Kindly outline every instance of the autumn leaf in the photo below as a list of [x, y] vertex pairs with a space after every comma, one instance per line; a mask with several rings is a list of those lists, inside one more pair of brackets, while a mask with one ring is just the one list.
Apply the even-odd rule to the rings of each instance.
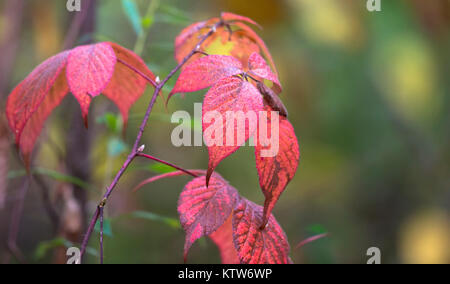
[[[115, 70], [112, 78], [110, 82], [103, 91], [103, 94], [116, 104], [120, 111], [124, 122], [124, 126], [123, 129], [126, 130], [128, 118], [128, 113], [133, 104], [136, 102], [145, 91], [147, 86], [147, 81], [142, 76], [138, 76], [135, 71], [120, 63], [116, 65]], [[114, 50], [117, 58], [119, 60], [126, 63], [153, 80], [155, 80], [155, 76], [147, 67], [145, 63], [137, 54], [115, 43], [109, 43]]]
[[[214, 18], [207, 21], [205, 21], [194, 23], [183, 29], [180, 33], [175, 39], [175, 58], [178, 63], [182, 61], [189, 53], [198, 43], [198, 38], [203, 32], [207, 33], [207, 27], [219, 21], [219, 18]], [[189, 50], [189, 45], [191, 47]]]
[[238, 60], [230, 56], [210, 55], [198, 59], [187, 66], [182, 72], [171, 94], [186, 92], [194, 92], [211, 86], [221, 79], [242, 73], [242, 65]]
[[[265, 196], [264, 213], [263, 220], [261, 224], [264, 227], [274, 207], [280, 196], [294, 176], [298, 166], [300, 154], [298, 142], [293, 128], [289, 121], [284, 116], [279, 116], [278, 125], [272, 125], [272, 116], [275, 115], [269, 107], [266, 107], [266, 116], [260, 116], [260, 120], [267, 118], [267, 122], [261, 121], [258, 127], [258, 139], [255, 148], [256, 166], [258, 173], [260, 186]], [[278, 127], [278, 149], [274, 149], [274, 145], [267, 145], [269, 141], [274, 141], [272, 138], [274, 127]], [[266, 127], [268, 141], [262, 141], [260, 131], [264, 129]]]
[[[262, 97], [256, 88], [250, 83], [239, 78], [233, 77], [227, 77], [219, 82], [211, 88], [205, 96], [203, 104], [202, 113], [203, 129], [205, 142], [208, 148], [209, 156], [208, 172], [206, 178], [207, 184], [214, 170], [222, 160], [233, 153], [255, 133], [256, 129], [258, 112], [263, 110], [263, 101]], [[227, 117], [227, 113], [236, 115], [236, 117]], [[243, 119], [239, 119], [238, 114], [243, 115]], [[245, 115], [249, 123], [245, 123]], [[243, 120], [243, 124], [238, 122]], [[226, 118], [224, 122], [222, 118]]]
[[274, 83], [276, 87], [276, 92], [279, 93], [282, 91], [281, 85], [278, 79], [277, 75], [274, 74], [271, 69], [267, 64], [264, 58], [259, 54], [255, 52], [251, 54], [248, 63], [249, 74], [256, 75], [260, 79], [265, 79], [270, 81]]
[[184, 258], [186, 260], [189, 249], [196, 240], [204, 236], [208, 236], [220, 228], [231, 214], [236, 202], [238, 198], [237, 190], [231, 186], [221, 177], [217, 173], [211, 178], [209, 187], [205, 186], [206, 181], [204, 176], [196, 178], [187, 184], [180, 196], [178, 204], [178, 209], [181, 224], [186, 233], [186, 239], [184, 249]]
[[66, 82], [64, 73], [68, 52], [64, 52], [47, 60], [40, 65], [23, 81], [12, 91], [8, 98], [6, 106], [6, 113], [10, 128], [15, 135], [15, 141], [22, 153], [25, 165], [28, 166], [32, 150], [35, 142], [39, 135], [45, 121], [52, 111], [62, 100], [68, 92], [68, 87]]
[[[271, 125], [271, 115], [267, 116], [265, 125], [269, 130], [273, 127], [277, 128], [279, 137], [269, 137], [269, 141], [276, 140], [279, 145], [274, 154], [266, 156], [260, 153], [269, 150], [269, 145], [257, 144], [255, 149], [256, 161], [261, 187], [266, 198], [262, 226], [266, 225], [269, 216], [280, 196], [294, 176], [298, 166], [299, 158], [298, 142], [292, 126], [287, 119], [288, 112], [278, 95], [282, 90], [278, 77], [258, 52], [252, 52], [245, 67], [232, 57], [223, 55], [211, 55], [200, 58], [188, 65], [181, 73], [173, 93], [196, 91], [213, 85], [206, 95], [203, 104], [203, 132], [209, 155], [208, 171], [206, 177], [207, 186], [210, 177], [220, 162], [233, 153], [254, 134], [255, 126], [259, 122], [257, 117], [244, 117], [244, 129], [239, 129], [232, 117], [232, 125], [226, 115], [232, 113], [242, 113], [247, 115], [251, 111], [257, 114], [263, 110], [262, 97], [265, 103], [271, 110], [278, 111], [282, 117], [277, 121], [278, 125]], [[204, 24], [191, 27], [190, 31], [193, 35], [200, 29], [204, 28]], [[271, 81], [273, 85], [272, 89], [265, 85], [265, 80]], [[256, 89], [252, 83], [247, 82], [248, 78], [256, 80]], [[250, 32], [245, 26], [241, 29]], [[235, 24], [241, 24], [238, 20]]]
[[240, 262], [237, 253], [236, 249], [233, 242], [232, 219], [232, 215], [231, 215], [220, 228], [209, 236], [214, 243], [216, 244], [219, 249], [221, 257], [222, 264], [239, 264]]
[[292, 262], [289, 257], [290, 247], [284, 232], [273, 216], [271, 215], [264, 230], [259, 229], [263, 219], [263, 208], [246, 199], [242, 199], [234, 210], [232, 223], [233, 229], [233, 238], [239, 259], [242, 264], [287, 264]]
[[[271, 80], [279, 91], [281, 86], [277, 77], [271, 70], [264, 59], [258, 53], [251, 53], [248, 64], [250, 69], [246, 73], [242, 68], [242, 64], [232, 56], [218, 55], [211, 55], [200, 58], [188, 65], [181, 73], [171, 95], [180, 92], [193, 92], [214, 85], [205, 96], [202, 112], [203, 130], [205, 141], [208, 148], [209, 156], [208, 173], [206, 177], [207, 184], [212, 173], [219, 163], [237, 150], [253, 135], [256, 128], [259, 112], [263, 110], [263, 102], [262, 95], [267, 99], [267, 95], [273, 101], [278, 103], [284, 108], [282, 113], [287, 116], [287, 111], [278, 96], [261, 81], [257, 83], [259, 90], [251, 83], [246, 80], [247, 74], [255, 75], [261, 80]], [[230, 119], [226, 116], [230, 114], [235, 114]], [[245, 124], [244, 129], [240, 129], [241, 124]], [[231, 120], [234, 125], [228, 124]], [[239, 115], [244, 116], [241, 120]], [[234, 76], [241, 75], [241, 77]]]
[[222, 19], [227, 22], [237, 21], [240, 22], [246, 22], [254, 25], [261, 29], [263, 28], [258, 24], [258, 23], [251, 19], [247, 17], [243, 16], [228, 12], [222, 12], [221, 15], [221, 19]]
[[63, 52], [48, 59], [37, 67], [12, 91], [7, 100], [6, 113], [10, 128], [14, 132], [16, 143], [22, 153], [25, 164], [28, 168], [31, 153], [36, 140], [40, 133], [45, 121], [54, 108], [58, 106], [69, 91], [74, 95], [79, 102], [86, 125], [89, 105], [93, 97], [103, 93], [118, 105], [126, 125], [129, 107], [141, 96], [145, 89], [143, 78], [133, 70], [128, 70], [123, 62], [144, 74], [153, 81], [155, 77], [140, 58], [132, 52], [114, 43], [105, 42], [96, 44], [82, 46]]
[[[250, 55], [247, 67], [249, 68], [244, 68], [241, 62], [232, 56], [222, 55], [210, 55], [199, 58], [186, 66], [182, 71], [177, 81], [175, 86], [169, 95], [169, 99], [175, 94], [179, 93], [192, 92], [198, 91], [209, 87], [213, 85], [223, 78], [229, 77], [240, 74], [245, 74], [253, 75], [263, 82], [265, 79], [273, 82], [275, 89], [278, 93], [281, 92], [281, 85], [276, 75], [271, 70], [264, 59], [258, 53], [254, 52]], [[248, 70], [247, 74], [245, 70]]]
[[[222, 21], [224, 24], [218, 27], [213, 35], [206, 40], [200, 47], [202, 51], [205, 51], [211, 54], [217, 54], [209, 48], [214, 44], [219, 43], [224, 46], [230, 42], [232, 46], [230, 51], [221, 55], [231, 55], [241, 61], [244, 67], [247, 67], [247, 63], [250, 55], [254, 52], [261, 52], [269, 61], [275, 73], [277, 74], [272, 57], [263, 41], [246, 23], [250, 23], [259, 27], [257, 23], [247, 17], [225, 12], [221, 14], [221, 18], [213, 18], [209, 20], [195, 23], [184, 29], [175, 39], [175, 57], [177, 62], [181, 62], [191, 50], [195, 48], [198, 43], [198, 38], [207, 33], [212, 26]], [[187, 62], [192, 62], [201, 57], [201, 54], [196, 54]], [[231, 28], [231, 35], [229, 27]]]
[[233, 23], [240, 29], [240, 31], [253, 41], [260, 47], [261, 51], [260, 53], [265, 56], [269, 63], [275, 74], [278, 74], [274, 61], [270, 53], [268, 48], [262, 39], [258, 36], [255, 31], [246, 25], [240, 22], [235, 22], [237, 23]]
[[99, 43], [97, 44], [80, 46], [73, 49], [70, 53], [67, 64], [67, 81], [71, 92], [77, 99], [81, 107], [83, 117], [86, 122], [90, 103], [93, 97], [97, 96], [101, 93], [112, 78], [117, 59], [111, 46], [107, 43]]

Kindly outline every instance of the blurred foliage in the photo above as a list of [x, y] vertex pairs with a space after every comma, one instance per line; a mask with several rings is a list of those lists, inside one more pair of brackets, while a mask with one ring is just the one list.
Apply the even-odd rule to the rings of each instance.
[[[450, 81], [450, 5], [448, 0], [382, 1], [382, 12], [368, 13], [365, 1], [349, 0], [311, 0], [211, 1], [99, 0], [95, 39], [111, 40], [138, 52], [153, 71], [162, 78], [176, 65], [173, 56], [173, 39], [187, 24], [219, 15], [224, 10], [255, 18], [265, 29], [258, 32], [265, 41], [275, 60], [284, 89], [282, 96], [301, 145], [301, 161], [297, 175], [279, 201], [274, 213], [286, 232], [292, 247], [292, 258], [297, 263], [366, 263], [366, 250], [373, 246], [381, 248], [383, 263], [450, 263], [450, 257]], [[134, 194], [130, 190], [145, 178], [172, 169], [144, 160], [137, 160], [121, 181], [106, 209], [109, 234], [105, 239], [106, 263], [182, 263], [184, 233], [179, 228], [176, 206], [179, 193], [190, 178], [184, 177], [159, 181]], [[128, 126], [124, 130], [118, 110], [107, 99], [94, 99], [89, 132], [93, 135], [93, 180], [83, 182], [101, 191], [91, 191], [88, 206], [90, 213], [126, 157], [151, 95], [150, 87], [132, 109]], [[45, 58], [59, 51], [71, 17], [61, 0], [27, 1], [18, 54], [10, 83], [11, 89]], [[202, 101], [203, 91], [172, 99], [166, 111], [161, 100], [154, 108], [144, 139], [147, 152], [187, 168], [201, 169], [207, 166], [207, 150], [203, 147], [174, 147], [171, 143], [171, 131], [178, 125], [170, 122], [173, 111], [187, 110], [194, 119], [194, 103]], [[71, 97], [65, 101], [50, 118], [40, 140], [40, 151], [35, 156], [36, 174], [42, 175], [49, 186], [52, 200], [61, 182], [77, 182], [64, 175], [61, 156], [69, 155], [64, 148], [67, 133], [72, 127], [66, 118], [67, 108], [78, 108]], [[65, 240], [54, 236], [37, 190], [31, 190], [27, 198], [18, 244], [30, 261], [47, 262], [54, 261], [51, 251], [67, 244]], [[246, 197], [260, 204], [264, 201], [259, 188], [252, 148], [244, 147], [220, 165], [218, 171]], [[194, 263], [219, 262], [219, 255], [211, 241], [203, 240], [193, 246], [189, 260]], [[0, 243], [6, 241], [13, 199], [9, 198], [6, 207], [0, 214]], [[305, 238], [328, 231], [329, 236], [295, 250], [295, 246]], [[233, 47], [218, 41], [207, 52], [225, 54]], [[25, 174], [12, 152], [11, 175]], [[91, 243], [93, 254], [88, 261], [97, 262], [95, 255], [98, 244], [95, 233]], [[10, 195], [20, 186], [20, 178], [14, 178], [10, 184]], [[0, 9], [0, 39], [7, 24]], [[199, 122], [194, 125], [184, 122], [185, 127], [198, 131]], [[0, 245], [0, 257], [7, 254]], [[166, 86], [165, 95], [171, 90]]]

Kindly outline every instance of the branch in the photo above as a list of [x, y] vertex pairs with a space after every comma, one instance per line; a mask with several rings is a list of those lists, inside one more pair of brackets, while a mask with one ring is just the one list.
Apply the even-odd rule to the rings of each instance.
[[103, 241], [103, 232], [104, 214], [104, 207], [100, 207], [100, 242], [100, 264], [103, 264], [104, 262], [104, 258]]
[[117, 185], [121, 177], [132, 162], [140, 153], [139, 149], [140, 143], [154, 105], [157, 97], [165, 85], [181, 68], [193, 55], [197, 53], [203, 43], [220, 27], [225, 25], [224, 21], [219, 21], [206, 33], [191, 52], [175, 67], [163, 81], [157, 84], [148, 106], [143, 120], [141, 124], [133, 147], [128, 157], [118, 172], [104, 195], [93, 216], [81, 246], [81, 260], [85, 254], [88, 243], [95, 226], [108, 199]]

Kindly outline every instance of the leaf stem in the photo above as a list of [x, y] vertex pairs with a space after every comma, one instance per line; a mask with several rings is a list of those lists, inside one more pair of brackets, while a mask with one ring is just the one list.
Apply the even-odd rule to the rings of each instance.
[[139, 152], [138, 156], [142, 157], [158, 162], [166, 165], [180, 171], [185, 173], [193, 177], [198, 177], [198, 175], [180, 167], [171, 163], [146, 154], [140, 153]]
[[155, 87], [157, 86], [156, 82], [152, 79], [139, 70], [138, 69], [119, 58], [117, 58], [117, 61], [129, 68], [136, 73], [142, 77]]
[[[93, 216], [84, 238], [81, 247], [81, 259], [82, 259], [86, 251], [87, 246], [95, 226], [108, 199], [117, 185], [120, 179], [133, 160], [140, 154], [139, 149], [141, 140], [157, 97], [165, 85], [181, 68], [190, 58], [200, 50], [200, 46], [220, 27], [225, 25], [225, 22], [221, 20], [214, 25], [200, 40], [194, 49], [172, 70], [164, 80], [157, 84], [148, 106], [143, 120], [141, 124], [133, 147], [128, 157], [118, 172], [104, 195]], [[141, 72], [136, 72], [142, 76]]]

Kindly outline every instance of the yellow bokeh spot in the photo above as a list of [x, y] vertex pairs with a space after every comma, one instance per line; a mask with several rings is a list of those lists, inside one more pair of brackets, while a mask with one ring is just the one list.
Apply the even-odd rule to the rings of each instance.
[[297, 25], [303, 30], [308, 37], [315, 41], [326, 44], [344, 47], [351, 47], [360, 42], [361, 37], [360, 26], [358, 20], [348, 7], [345, 6], [341, 1], [327, 0], [291, 0], [293, 7], [297, 9], [301, 16], [298, 19]]
[[403, 115], [410, 120], [420, 119], [429, 116], [436, 111], [439, 104], [437, 93], [435, 89], [436, 81], [436, 72], [435, 63], [427, 46], [419, 40], [404, 37], [395, 40], [386, 46], [376, 59], [378, 83], [387, 99], [393, 106], [397, 110]]
[[450, 219], [448, 213], [437, 210], [421, 213], [413, 217], [401, 228], [400, 243], [400, 251], [403, 262], [411, 264], [442, 264], [450, 262]]

